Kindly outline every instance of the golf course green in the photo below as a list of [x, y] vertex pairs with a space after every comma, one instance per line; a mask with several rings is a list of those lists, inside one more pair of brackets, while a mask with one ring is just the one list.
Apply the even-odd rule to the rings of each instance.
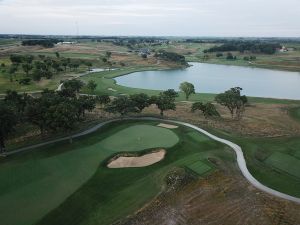
[[[156, 126], [160, 123], [153, 121], [121, 121], [110, 123], [91, 134], [75, 139], [72, 144], [66, 141], [48, 145], [1, 159], [0, 178], [0, 212], [1, 224], [18, 225], [41, 224], [57, 225], [70, 224], [83, 224], [87, 225], [96, 224], [109, 224], [132, 213], [140, 208], [162, 190], [165, 184], [164, 178], [171, 171], [178, 167], [183, 168], [197, 176], [204, 176], [218, 168], [207, 159], [216, 158], [228, 164], [234, 164], [235, 160], [234, 153], [221, 143], [214, 141], [188, 127], [180, 126], [174, 130]], [[129, 153], [141, 155], [158, 148], [167, 150], [164, 160], [147, 167], [110, 169], [106, 167], [108, 160], [120, 153]]]

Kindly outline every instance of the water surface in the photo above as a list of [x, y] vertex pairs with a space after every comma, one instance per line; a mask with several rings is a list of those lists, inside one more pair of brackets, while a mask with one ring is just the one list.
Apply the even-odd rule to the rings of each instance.
[[173, 89], [178, 90], [180, 83], [187, 81], [195, 84], [196, 92], [205, 93], [220, 93], [232, 87], [238, 86], [243, 88], [243, 93], [249, 96], [278, 98], [291, 99], [296, 99], [300, 100], [300, 72], [295, 72], [281, 71], [257, 68], [234, 66], [197, 63], [189, 63], [194, 66], [184, 69], [160, 71], [150, 71], [138, 72], [115, 78], [118, 84], [129, 87], [157, 90]]

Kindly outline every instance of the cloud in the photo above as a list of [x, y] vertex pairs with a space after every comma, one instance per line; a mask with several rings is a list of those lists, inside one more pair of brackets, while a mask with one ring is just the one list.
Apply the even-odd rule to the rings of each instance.
[[69, 0], [0, 0], [0, 29], [2, 33], [32, 33], [67, 34], [73, 31], [74, 24], [77, 20], [81, 27], [81, 34], [105, 34], [109, 35], [113, 34], [134, 35], [153, 35], [214, 36], [212, 35], [222, 36], [226, 35], [233, 36], [240, 36], [244, 35], [255, 36], [300, 36], [300, 2], [297, 0], [263, 0], [185, 0], [187, 1], [178, 0]]

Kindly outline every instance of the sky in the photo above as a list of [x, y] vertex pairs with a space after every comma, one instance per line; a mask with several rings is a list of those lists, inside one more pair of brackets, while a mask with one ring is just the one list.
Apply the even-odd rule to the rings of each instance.
[[89, 35], [111, 35], [174, 36], [204, 36], [237, 37], [300, 37], [300, 0], [0, 0], [0, 34], [18, 34]]

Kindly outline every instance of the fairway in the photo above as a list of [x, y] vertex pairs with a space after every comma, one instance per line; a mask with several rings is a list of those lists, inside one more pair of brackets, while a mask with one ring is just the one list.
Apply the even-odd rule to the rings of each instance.
[[[223, 150], [224, 146], [203, 136], [200, 132], [197, 139], [203, 139], [205, 142], [198, 142], [190, 138], [189, 134], [194, 131], [189, 128], [180, 126], [176, 129], [170, 129], [158, 127], [159, 122], [151, 121], [126, 121], [112, 123], [89, 135], [74, 140], [73, 144], [62, 142], [50, 145], [3, 159], [0, 168], [0, 212], [1, 224], [17, 225], [40, 224], [84, 224], [91, 225], [96, 221], [102, 225], [109, 224], [137, 210], [156, 195], [157, 195], [164, 185], [164, 177], [171, 170], [177, 167], [186, 167], [192, 165], [191, 169], [200, 175], [208, 171], [211, 167], [201, 163], [211, 156], [224, 157], [228, 163], [234, 159], [234, 155]], [[153, 165], [141, 168], [127, 168], [111, 169], [107, 168], [107, 160], [119, 153], [137, 153], [146, 154], [156, 148], [164, 148], [166, 152], [165, 158]], [[201, 164], [193, 164], [198, 159]]]
[[266, 161], [266, 165], [267, 164], [275, 168], [285, 172], [300, 179], [300, 160], [292, 156], [278, 152], [275, 152], [277, 153], [273, 153]]

